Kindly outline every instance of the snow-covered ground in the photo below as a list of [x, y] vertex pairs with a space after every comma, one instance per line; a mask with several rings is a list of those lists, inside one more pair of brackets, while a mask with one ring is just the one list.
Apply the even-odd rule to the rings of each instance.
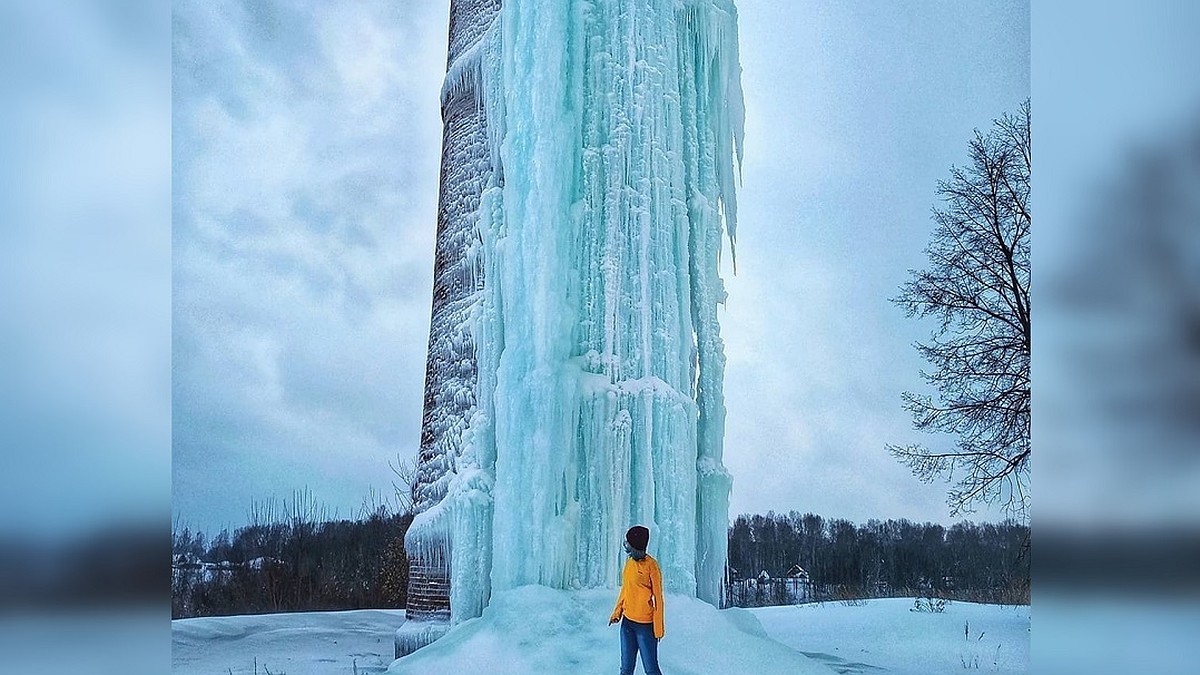
[[336, 612], [313, 612], [172, 620], [172, 674], [177, 675], [237, 675], [257, 673], [261, 675], [345, 675], [383, 673], [392, 662], [394, 654], [393, 634], [404, 618], [404, 610], [357, 610]]
[[[617, 627], [606, 625], [616, 591], [594, 590], [569, 592], [529, 586], [497, 596], [481, 618], [463, 624], [437, 643], [392, 664], [393, 634], [404, 618], [400, 610], [368, 610], [192, 619], [172, 621], [173, 670], [175, 674], [253, 673], [299, 675], [352, 675], [357, 673], [469, 673], [473, 675], [516, 673], [615, 674], [619, 660]], [[857, 607], [835, 603], [742, 610], [716, 610], [702, 602], [680, 596], [667, 597], [667, 635], [659, 647], [663, 671], [672, 675], [720, 673], [784, 674], [851, 673], [945, 674], [974, 670], [1011, 673], [1028, 670], [1030, 608], [951, 603], [942, 614], [910, 612], [912, 599], [873, 600]]]
[[943, 613], [915, 612], [913, 599], [894, 598], [863, 601], [860, 606], [836, 602], [750, 609], [771, 637], [811, 657], [827, 664], [839, 673], [894, 673], [900, 675], [928, 675], [940, 673], [960, 673], [965, 670], [998, 673], [1021, 673], [1029, 671], [1031, 614], [1029, 606], [1006, 606], [951, 602], [946, 604]]
[[[559, 591], [540, 586], [524, 586], [494, 597], [481, 618], [464, 623], [441, 639], [393, 664], [388, 675], [427, 675], [431, 673], [459, 673], [503, 675], [554, 674], [611, 675], [619, 670], [619, 626], [607, 626], [616, 595], [616, 590]], [[829, 668], [767, 637], [752, 614], [744, 610], [720, 611], [694, 598], [668, 594], [666, 605], [666, 634], [658, 649], [662, 671], [671, 675], [704, 675], [718, 673], [752, 673], [756, 675], [834, 675]]]

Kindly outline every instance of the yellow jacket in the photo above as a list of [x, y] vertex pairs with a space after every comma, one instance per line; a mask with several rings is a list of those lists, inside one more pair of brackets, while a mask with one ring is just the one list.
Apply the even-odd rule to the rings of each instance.
[[664, 635], [664, 602], [661, 569], [653, 557], [646, 555], [640, 562], [629, 557], [623, 570], [621, 589], [610, 622], [619, 619], [623, 615], [630, 620], [639, 623], [653, 623], [655, 637], [660, 640]]

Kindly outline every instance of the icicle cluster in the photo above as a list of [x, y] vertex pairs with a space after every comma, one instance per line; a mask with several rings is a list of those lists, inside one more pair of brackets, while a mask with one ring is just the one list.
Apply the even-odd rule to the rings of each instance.
[[[534, 582], [560, 588], [616, 585], [620, 571], [622, 534], [634, 522], [651, 527], [651, 552], [662, 563], [667, 588], [717, 603], [725, 556], [730, 477], [722, 466], [724, 353], [716, 313], [726, 294], [719, 273], [723, 232], [733, 241], [736, 224], [734, 160], [741, 161], [742, 108], [735, 8], [730, 0], [508, 0], [485, 22], [466, 23], [462, 1], [452, 7], [451, 53], [442, 106], [470, 104], [469, 154], [444, 149], [442, 199], [460, 193], [453, 219], [467, 235], [448, 237], [445, 251], [467, 274], [462, 297], [446, 298], [445, 353], [455, 355], [458, 338], [473, 348], [468, 369], [461, 360], [457, 372], [475, 377], [461, 396], [456, 379], [428, 376], [444, 439], [431, 441], [446, 460], [422, 462], [421, 487], [440, 500], [414, 522], [411, 543], [434, 542], [449, 552], [451, 604], [455, 621], [479, 615], [491, 592]], [[451, 132], [463, 124], [446, 116], [446, 147], [455, 146]], [[455, 26], [469, 26], [473, 40], [455, 35]]]

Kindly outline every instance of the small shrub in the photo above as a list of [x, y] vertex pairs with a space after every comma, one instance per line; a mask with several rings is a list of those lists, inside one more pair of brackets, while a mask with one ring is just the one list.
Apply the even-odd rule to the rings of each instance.
[[831, 599], [838, 602], [844, 606], [850, 606], [857, 607], [866, 605], [866, 594], [861, 587], [845, 585], [847, 586], [839, 586], [835, 588]]
[[948, 601], [942, 598], [922, 597], [915, 598], [914, 607], [910, 608], [911, 612], [932, 613], [944, 613]]

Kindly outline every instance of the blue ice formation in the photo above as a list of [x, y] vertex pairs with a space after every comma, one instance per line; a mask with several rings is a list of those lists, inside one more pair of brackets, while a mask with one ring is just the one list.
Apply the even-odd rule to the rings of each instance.
[[617, 585], [623, 532], [634, 522], [651, 527], [651, 552], [662, 563], [666, 588], [717, 604], [725, 564], [730, 477], [722, 465], [724, 353], [716, 312], [726, 295], [719, 271], [725, 234], [732, 253], [736, 226], [735, 163], [741, 162], [743, 122], [736, 12], [731, 0], [452, 0], [447, 76], [442, 92], [444, 131], [435, 286], [420, 461], [414, 494], [419, 512], [405, 541], [413, 563], [409, 617], [463, 620], [479, 615], [493, 593], [532, 583], [563, 589]]

